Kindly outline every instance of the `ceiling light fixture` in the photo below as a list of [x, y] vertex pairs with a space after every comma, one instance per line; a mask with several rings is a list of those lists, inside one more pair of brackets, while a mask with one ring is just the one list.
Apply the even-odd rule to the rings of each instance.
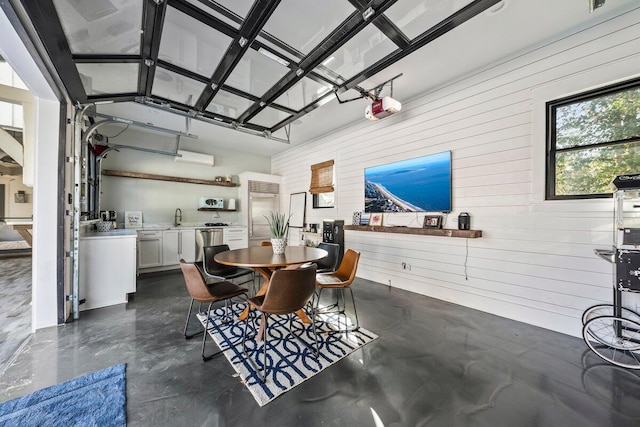
[[280, 57], [265, 49], [261, 47], [261, 48], [258, 49], [258, 52], [271, 59], [287, 67], [289, 66], [289, 62]]
[[589, 0], [590, 9], [590, 13], [592, 13], [597, 9], [603, 6], [604, 6], [606, 0]]
[[510, 2], [510, 0], [503, 0], [486, 10], [486, 15], [490, 16], [495, 15], [501, 12], [506, 9]]
[[375, 12], [373, 8], [372, 7], [368, 7], [362, 14], [363, 18], [365, 21], [372, 17], [373, 16]]

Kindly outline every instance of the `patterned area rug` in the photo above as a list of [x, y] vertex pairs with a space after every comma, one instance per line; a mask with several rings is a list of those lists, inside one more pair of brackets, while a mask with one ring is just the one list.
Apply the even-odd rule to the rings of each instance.
[[[222, 335], [210, 324], [209, 333], [221, 349], [229, 347], [224, 354], [261, 407], [278, 396], [310, 378], [366, 344], [378, 338], [375, 334], [361, 327], [357, 332], [345, 333], [329, 333], [330, 330], [345, 329], [344, 316], [324, 315], [316, 317], [319, 349], [319, 357], [314, 355], [311, 349], [289, 334], [289, 321], [287, 316], [272, 316], [269, 321], [269, 349], [267, 353], [267, 365], [269, 370], [265, 384], [260, 379], [255, 369], [262, 369], [263, 351], [262, 342], [256, 343], [256, 331], [251, 320], [248, 332], [247, 351], [252, 360], [248, 360], [246, 355], [242, 353], [242, 339], [245, 322], [237, 321], [223, 326], [224, 308], [213, 310], [210, 318], [220, 326]], [[303, 324], [295, 315], [292, 330], [306, 343], [313, 346], [314, 340], [311, 326]], [[247, 304], [240, 303], [233, 305], [232, 310], [236, 318]], [[199, 319], [204, 326], [206, 314], [198, 314]], [[255, 323], [258, 328], [259, 319]]]

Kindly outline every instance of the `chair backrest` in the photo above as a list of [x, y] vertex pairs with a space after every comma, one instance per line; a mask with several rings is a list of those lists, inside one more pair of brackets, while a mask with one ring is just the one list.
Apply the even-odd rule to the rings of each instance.
[[272, 245], [271, 241], [261, 241], [261, 246], [272, 246]]
[[212, 275], [217, 275], [222, 272], [230, 268], [219, 263], [214, 260], [215, 255], [221, 252], [228, 251], [230, 250], [228, 245], [224, 244], [222, 245], [208, 246], [204, 247], [203, 266], [206, 273]]
[[207, 288], [203, 279], [195, 264], [187, 263], [183, 260], [180, 260], [180, 265], [188, 291], [192, 298], [198, 301], [211, 299], [211, 295]]
[[311, 298], [315, 290], [316, 266], [313, 264], [307, 267], [303, 267], [293, 270], [282, 269], [274, 272], [269, 282], [269, 286], [262, 304], [260, 308], [261, 311], [272, 314], [285, 314], [292, 313], [302, 308]]
[[318, 248], [321, 249], [326, 250], [328, 253], [327, 257], [320, 260], [316, 261], [319, 270], [326, 270], [335, 271], [337, 266], [340, 248], [340, 244], [321, 242], [323, 243], [319, 243]]
[[348, 249], [345, 253], [342, 261], [337, 271], [333, 274], [339, 278], [347, 286], [351, 284], [355, 278], [360, 255], [360, 252], [356, 251], [352, 249]]

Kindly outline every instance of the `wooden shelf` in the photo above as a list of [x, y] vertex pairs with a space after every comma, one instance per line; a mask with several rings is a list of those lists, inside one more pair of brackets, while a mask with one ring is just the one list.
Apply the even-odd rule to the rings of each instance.
[[108, 176], [113, 176], [130, 178], [154, 180], [174, 182], [217, 186], [230, 187], [236, 187], [238, 184], [220, 181], [216, 181], [199, 179], [178, 177], [160, 175], [143, 173], [125, 171], [109, 170], [103, 170], [101, 174]]
[[198, 208], [198, 211], [209, 211], [228, 212], [236, 212], [236, 209], [232, 209], [216, 208]]
[[345, 225], [344, 230], [392, 233], [403, 234], [424, 235], [449, 237], [466, 238], [478, 238], [482, 237], [482, 230], [468, 230], [448, 229], [426, 228], [398, 227], [394, 227], [359, 225]]

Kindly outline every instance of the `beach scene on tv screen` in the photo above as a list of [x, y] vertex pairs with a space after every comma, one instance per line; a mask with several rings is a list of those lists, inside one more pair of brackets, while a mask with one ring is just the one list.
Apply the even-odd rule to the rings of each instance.
[[451, 208], [451, 152], [444, 152], [436, 154], [377, 166], [365, 169], [365, 212], [449, 212]]

